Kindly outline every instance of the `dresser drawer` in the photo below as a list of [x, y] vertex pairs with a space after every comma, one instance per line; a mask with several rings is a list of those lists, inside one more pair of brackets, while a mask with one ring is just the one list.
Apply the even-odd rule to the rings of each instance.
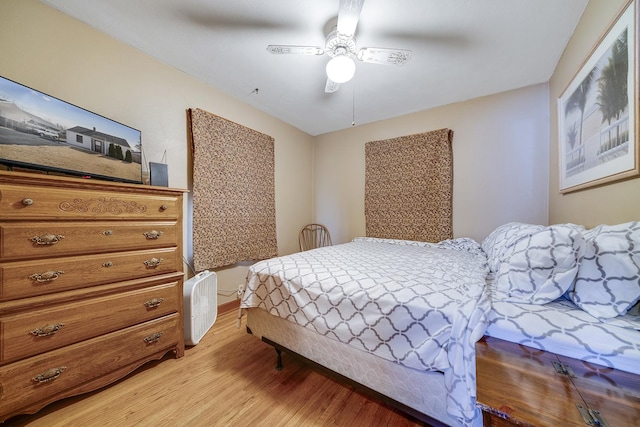
[[0, 242], [0, 259], [37, 258], [103, 252], [173, 246], [181, 244], [178, 240], [179, 231], [175, 222], [115, 222], [36, 222], [32, 223], [12, 222], [0, 223], [0, 231], [2, 238]]
[[35, 355], [90, 338], [176, 312], [182, 302], [183, 296], [179, 294], [180, 289], [177, 282], [170, 283], [123, 293], [58, 305], [38, 311], [28, 311], [8, 316], [0, 317], [0, 339], [1, 345], [0, 364]]
[[18, 413], [20, 409], [36, 402], [51, 401], [57, 396], [72, 388], [81, 386], [118, 368], [133, 364], [151, 355], [156, 354], [176, 346], [180, 342], [179, 315], [174, 314], [109, 334], [0, 367], [0, 420], [3, 414]]
[[51, 188], [23, 185], [1, 184], [0, 189], [0, 219], [101, 219], [171, 219], [181, 218], [181, 198], [177, 196], [154, 194], [146, 194], [142, 196], [135, 193], [121, 191], [90, 190], [71, 188]]
[[174, 272], [182, 271], [182, 260], [178, 247], [138, 251], [108, 253], [95, 255], [64, 257], [30, 261], [0, 262], [0, 301], [4, 301], [33, 296], [50, 294], [55, 292], [83, 288], [103, 284]]

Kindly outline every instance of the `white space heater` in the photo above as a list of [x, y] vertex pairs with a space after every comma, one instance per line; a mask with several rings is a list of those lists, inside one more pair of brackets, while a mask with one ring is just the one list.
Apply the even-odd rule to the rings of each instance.
[[185, 345], [196, 345], [213, 325], [217, 317], [217, 278], [216, 273], [206, 270], [187, 280], [184, 284], [184, 313]]

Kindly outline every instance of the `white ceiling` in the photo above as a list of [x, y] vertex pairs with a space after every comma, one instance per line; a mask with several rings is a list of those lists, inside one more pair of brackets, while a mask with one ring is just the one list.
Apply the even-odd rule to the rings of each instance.
[[365, 0], [356, 32], [357, 46], [411, 49], [412, 59], [401, 67], [358, 62], [355, 79], [342, 85], [338, 93], [324, 94], [326, 56], [271, 55], [266, 49], [268, 44], [311, 45], [324, 47], [326, 24], [337, 15], [339, 0], [40, 0], [67, 14], [166, 63], [312, 135], [317, 135], [350, 127], [354, 118], [357, 125], [389, 118], [490, 94], [548, 81], [589, 0]]

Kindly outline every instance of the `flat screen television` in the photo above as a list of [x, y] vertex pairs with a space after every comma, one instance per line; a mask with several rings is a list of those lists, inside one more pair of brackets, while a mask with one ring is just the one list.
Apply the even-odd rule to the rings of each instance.
[[0, 163], [9, 169], [22, 168], [93, 178], [132, 183], [142, 183], [142, 157], [141, 132], [137, 130], [0, 76]]

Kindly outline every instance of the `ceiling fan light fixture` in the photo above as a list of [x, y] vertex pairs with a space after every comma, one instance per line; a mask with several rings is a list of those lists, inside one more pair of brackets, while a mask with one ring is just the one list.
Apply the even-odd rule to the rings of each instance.
[[355, 62], [348, 56], [342, 54], [331, 59], [326, 66], [326, 72], [329, 79], [336, 83], [344, 83], [352, 79], [355, 73], [356, 67]]

